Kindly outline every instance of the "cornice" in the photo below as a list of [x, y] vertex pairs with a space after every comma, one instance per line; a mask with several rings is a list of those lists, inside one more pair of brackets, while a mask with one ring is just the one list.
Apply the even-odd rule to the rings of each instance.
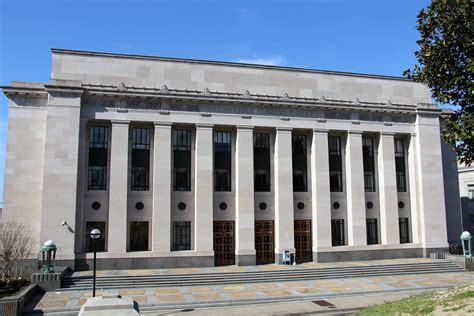
[[48, 94], [47, 94], [46, 90], [42, 87], [25, 87], [5, 86], [0, 86], [1, 91], [9, 98], [13, 97], [17, 95], [36, 97], [47, 97]]

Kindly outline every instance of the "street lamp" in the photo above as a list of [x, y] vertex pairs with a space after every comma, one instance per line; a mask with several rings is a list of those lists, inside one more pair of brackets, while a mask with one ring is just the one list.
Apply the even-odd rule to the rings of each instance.
[[93, 241], [93, 249], [94, 253], [93, 262], [93, 297], [95, 297], [96, 277], [96, 244], [98, 239], [100, 239], [101, 235], [101, 231], [98, 229], [92, 229], [90, 233], [90, 237]]

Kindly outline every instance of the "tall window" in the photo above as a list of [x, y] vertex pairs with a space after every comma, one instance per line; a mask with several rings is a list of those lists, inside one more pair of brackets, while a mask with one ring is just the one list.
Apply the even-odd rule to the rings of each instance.
[[232, 133], [228, 132], [219, 131], [214, 133], [214, 181], [215, 191], [231, 191], [231, 134]]
[[474, 185], [468, 185], [467, 190], [468, 188], [468, 198], [470, 201], [474, 201]]
[[186, 250], [191, 250], [191, 221], [174, 221], [173, 224], [173, 242], [172, 249], [173, 251]]
[[331, 220], [331, 224], [332, 242], [332, 246], [340, 246], [345, 245], [344, 224], [344, 220], [342, 219], [333, 219], [335, 220]]
[[373, 137], [362, 137], [363, 149], [363, 156], [364, 178], [364, 184], [366, 192], [375, 192], [375, 163], [374, 146]]
[[184, 130], [174, 129], [172, 139], [173, 143], [174, 157], [173, 177], [174, 191], [191, 191], [191, 130]]
[[298, 192], [307, 192], [307, 156], [306, 139], [306, 135], [292, 135], [292, 156], [293, 178], [293, 191]]
[[330, 192], [343, 192], [342, 175], [342, 163], [341, 140], [341, 136], [328, 136], [329, 156], [330, 181]]
[[132, 166], [131, 171], [131, 191], [149, 191], [149, 174], [150, 152], [150, 128], [132, 128], [132, 153], [131, 162]]
[[409, 243], [409, 219], [407, 218], [399, 218], [399, 227], [400, 239], [400, 243]]
[[88, 190], [107, 190], [107, 171], [109, 128], [100, 126], [90, 126], [89, 141], [89, 149], [88, 172]]
[[86, 252], [93, 252], [94, 250], [93, 245], [94, 241], [90, 238], [90, 232], [94, 229], [99, 229], [101, 232], [101, 236], [100, 238], [96, 240], [96, 251], [99, 252], [105, 252], [105, 240], [106, 230], [105, 222], [103, 221], [95, 221], [93, 222], [86, 222], [86, 233], [85, 237], [86, 241]]
[[406, 174], [405, 157], [405, 153], [404, 140], [399, 138], [394, 139], [395, 151], [395, 157], [396, 171], [397, 191], [400, 192], [405, 192], [407, 191], [406, 182]]
[[255, 133], [254, 136], [254, 188], [256, 192], [263, 191], [267, 192], [270, 191], [270, 134], [266, 133]]
[[148, 226], [149, 226], [147, 221], [131, 221], [130, 224], [130, 240], [129, 249], [131, 252], [136, 251], [149, 251], [148, 240]]
[[367, 218], [366, 220], [367, 240], [367, 244], [369, 245], [374, 244], [378, 244], [377, 219], [375, 218]]

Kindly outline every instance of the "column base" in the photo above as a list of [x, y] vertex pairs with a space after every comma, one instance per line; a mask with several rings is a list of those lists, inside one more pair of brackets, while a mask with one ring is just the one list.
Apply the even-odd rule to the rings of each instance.
[[238, 266], [249, 266], [256, 265], [256, 255], [236, 255], [235, 258], [235, 264]]

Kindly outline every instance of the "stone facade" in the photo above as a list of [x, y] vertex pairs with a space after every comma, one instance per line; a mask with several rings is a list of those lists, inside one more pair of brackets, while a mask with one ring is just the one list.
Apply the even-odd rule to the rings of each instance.
[[[276, 262], [280, 262], [284, 251], [299, 254], [301, 237], [309, 249], [311, 260], [321, 261], [422, 256], [447, 247], [445, 188], [443, 184], [443, 157], [440, 135], [441, 110], [431, 103], [430, 91], [424, 86], [402, 78], [382, 76], [220, 62], [87, 52], [52, 49], [52, 78], [45, 84], [12, 82], [11, 86], [1, 88], [10, 100], [3, 221], [18, 221], [31, 225], [40, 243], [53, 238], [58, 246], [58, 257], [73, 268], [87, 269], [92, 254], [86, 252], [87, 222], [105, 222], [105, 251], [97, 254], [101, 268], [129, 268], [215, 265], [216, 223], [231, 223], [232, 258], [237, 265], [258, 264], [262, 249], [255, 244], [268, 239]], [[107, 188], [103, 190], [90, 190], [89, 147], [91, 126], [108, 127]], [[131, 190], [131, 130], [138, 127], [150, 129], [148, 189], [140, 191]], [[177, 128], [190, 131], [190, 190], [174, 191], [173, 131]], [[230, 191], [214, 191], [214, 134], [219, 131], [230, 132]], [[267, 133], [269, 137], [270, 188], [268, 192], [256, 192], [254, 185], [254, 136], [258, 133]], [[307, 171], [305, 191], [295, 193], [292, 136], [304, 134]], [[329, 136], [337, 136], [340, 141], [341, 173], [341, 190], [331, 190]], [[130, 251], [131, 222], [147, 222], [148, 251]], [[368, 136], [374, 141], [374, 190], [366, 190], [363, 143]], [[190, 244], [187, 250], [173, 250], [175, 222], [190, 222]], [[399, 189], [396, 144], [401, 144], [406, 188]], [[256, 232], [256, 223], [271, 223], [270, 237], [261, 239]], [[334, 226], [337, 221], [342, 224], [343, 245], [334, 245]], [[375, 220], [376, 243], [368, 244], [368, 219]], [[303, 237], [297, 223], [309, 222]], [[407, 226], [402, 232], [400, 218], [404, 219]], [[94, 202], [100, 203], [99, 209], [93, 209]], [[137, 203], [143, 203], [142, 210], [137, 210]]]

